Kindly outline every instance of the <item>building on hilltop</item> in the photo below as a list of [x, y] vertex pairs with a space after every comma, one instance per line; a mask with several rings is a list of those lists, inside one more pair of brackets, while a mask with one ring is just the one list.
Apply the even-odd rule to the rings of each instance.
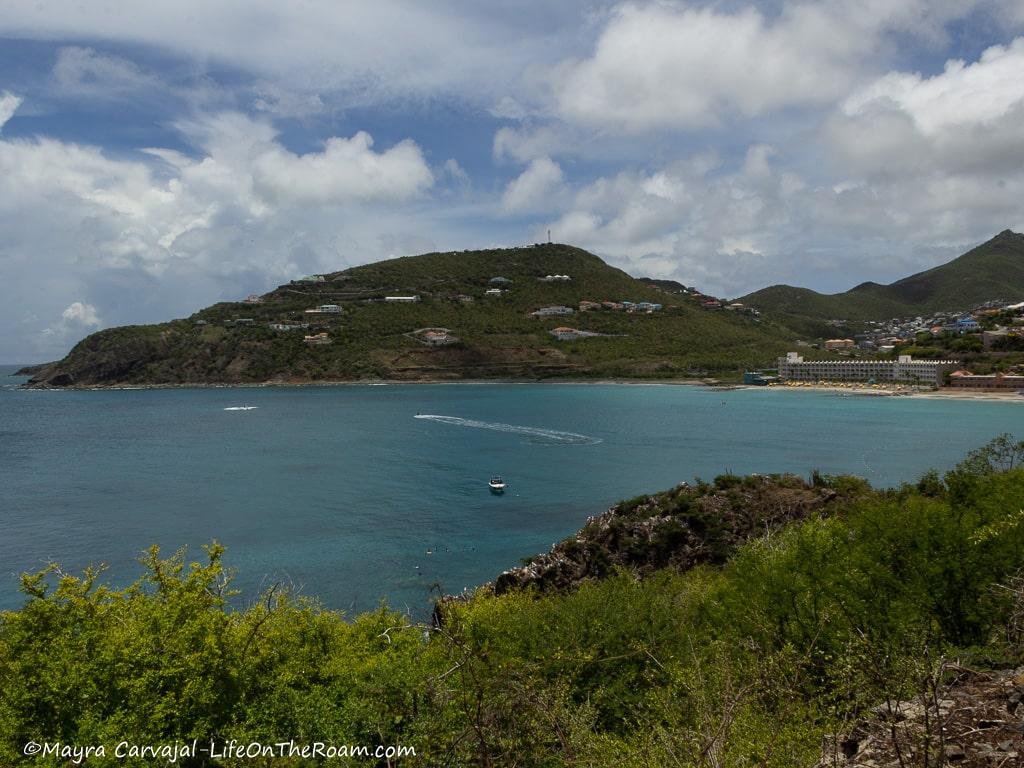
[[782, 381], [833, 382], [889, 382], [938, 386], [942, 384], [944, 374], [955, 370], [960, 365], [958, 360], [914, 360], [910, 355], [900, 355], [896, 360], [876, 359], [804, 360], [797, 352], [789, 352], [786, 357], [778, 359], [778, 376]]
[[386, 296], [384, 299], [385, 302], [403, 303], [419, 302], [421, 298], [417, 295], [404, 295], [400, 296]]

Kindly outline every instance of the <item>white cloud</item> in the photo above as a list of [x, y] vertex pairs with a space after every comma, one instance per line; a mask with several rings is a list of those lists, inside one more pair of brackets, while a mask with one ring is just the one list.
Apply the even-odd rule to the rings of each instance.
[[1011, 45], [990, 47], [971, 65], [959, 60], [948, 62], [942, 72], [928, 79], [916, 73], [891, 72], [849, 96], [825, 126], [825, 136], [844, 173], [869, 179], [895, 179], [913, 176], [932, 177], [939, 174], [949, 179], [978, 175], [995, 180], [1015, 176], [1024, 161], [1024, 134], [1020, 129], [1024, 115], [1024, 38], [1017, 38]]
[[0, 322], [13, 323], [30, 312], [42, 317], [62, 316], [61, 323], [36, 336], [36, 351], [10, 351], [19, 341], [0, 339], [0, 359], [54, 358], [98, 320], [96, 307], [113, 307], [102, 312], [104, 324], [163, 320], [221, 299], [233, 299], [277, 285], [298, 274], [326, 270], [383, 257], [397, 243], [430, 243], [439, 231], [426, 213], [402, 210], [401, 204], [428, 189], [433, 177], [417, 146], [407, 141], [377, 152], [367, 133], [327, 140], [322, 151], [299, 155], [279, 144], [272, 126], [231, 112], [179, 124], [187, 141], [200, 149], [198, 158], [173, 150], [148, 149], [136, 158], [110, 156], [98, 148], [43, 138], [31, 140], [0, 139], [0, 221], [6, 222], [0, 276], [5, 298], [0, 304]]
[[543, 157], [532, 161], [522, 174], [508, 184], [502, 198], [502, 207], [506, 212], [513, 213], [541, 210], [549, 203], [551, 197], [558, 189], [564, 179], [561, 167], [549, 158]]
[[[110, 41], [174, 52], [195, 61], [216, 63], [259, 76], [284, 89], [315, 94], [343, 90], [346, 106], [386, 102], [396, 96], [450, 94], [474, 98], [489, 105], [494, 102], [495, 83], [510, 83], [533, 63], [549, 61], [564, 53], [564, 48], [553, 46], [544, 34], [534, 34], [541, 25], [577, 25], [573, 9], [549, 9], [544, 2], [475, 5], [462, 2], [421, 3], [410, 0], [310, 0], [299, 5], [269, 0], [250, 0], [244, 4], [206, 0], [150, 0], [143, 15], [130, 0], [113, 0], [100, 6], [84, 5], [74, 0], [50, 0], [38, 3], [7, 3], [0, 17], [0, 36], [61, 41], [86, 40], [97, 46]], [[273, 112], [291, 107], [272, 93], [257, 97]]]
[[9, 92], [5, 91], [0, 96], [0, 131], [13, 116], [22, 102], [21, 98]]
[[524, 118], [529, 114], [527, 109], [513, 97], [506, 95], [501, 98], [495, 105], [488, 110], [491, 115], [498, 118], [520, 120]]
[[90, 304], [77, 301], [75, 301], [64, 310], [62, 314], [63, 321], [86, 327], [96, 327], [101, 325], [96, 308]]
[[967, 125], [993, 125], [1024, 102], [1024, 37], [1015, 39], [1010, 46], [994, 46], [984, 51], [978, 61], [968, 65], [962, 60], [950, 60], [941, 74], [928, 78], [915, 73], [892, 72], [847, 98], [842, 105], [842, 112], [850, 117], [897, 110], [910, 117], [915, 127], [926, 136], [934, 136], [949, 128]]
[[522, 164], [559, 152], [564, 152], [569, 144], [562, 126], [544, 125], [542, 126], [502, 127], [495, 134], [493, 141], [493, 158], [498, 161], [512, 160]]
[[792, 107], [817, 107], [835, 103], [887, 58], [886, 54], [911, 37], [936, 45], [945, 38], [945, 24], [991, 2], [987, 0], [861, 0], [824, 0], [820, 2], [782, 1], [776, 14], [770, 15], [751, 2], [729, 12], [716, 3], [705, 6], [683, 2], [623, 3], [615, 8], [589, 56], [564, 60], [551, 77], [557, 114], [571, 121], [631, 132], [676, 128], [693, 129], [719, 125], [729, 118], [759, 116]]
[[159, 81], [156, 77], [146, 74], [134, 63], [121, 57], [100, 53], [90, 47], [67, 46], [58, 50], [52, 73], [55, 82], [64, 95], [90, 99], [119, 97], [157, 86]]
[[851, 57], [857, 47], [851, 40], [852, 30], [840, 28], [837, 18], [812, 5], [790, 5], [776, 22], [768, 22], [759, 10], [749, 7], [734, 13], [666, 4], [620, 6], [597, 43], [592, 58], [567, 64], [555, 79], [559, 111], [569, 119], [635, 130], [664, 127], [698, 127], [716, 124], [724, 114], [736, 112], [749, 116], [792, 105], [825, 103], [839, 95], [852, 79]]
[[309, 92], [304, 92], [295, 88], [284, 88], [268, 80], [255, 85], [252, 106], [256, 110], [277, 116], [288, 117], [306, 118], [323, 113], [327, 108], [320, 94]]
[[415, 196], [433, 184], [433, 177], [418, 146], [413, 141], [406, 140], [381, 153], [372, 151], [373, 141], [367, 132], [359, 132], [349, 139], [335, 137], [328, 140], [323, 151], [299, 156], [274, 144], [254, 160], [254, 174], [257, 190], [268, 192], [270, 197], [292, 201], [319, 204], [341, 203], [350, 200], [400, 200]]
[[456, 183], [464, 185], [469, 183], [470, 179], [468, 174], [461, 166], [455, 158], [448, 158], [443, 165], [442, 168], [444, 175]]
[[755, 143], [740, 162], [726, 166], [707, 155], [698, 155], [684, 162], [667, 164], [651, 171], [626, 171], [596, 180], [577, 189], [565, 212], [536, 227], [537, 237], [549, 226], [555, 238], [591, 249], [632, 274], [672, 278], [718, 295], [735, 296], [780, 282], [834, 291], [845, 290], [866, 279], [887, 282], [946, 261], [1005, 228], [1024, 229], [1024, 167], [996, 179], [983, 176], [954, 176], [944, 173], [816, 185], [792, 168], [793, 150]]

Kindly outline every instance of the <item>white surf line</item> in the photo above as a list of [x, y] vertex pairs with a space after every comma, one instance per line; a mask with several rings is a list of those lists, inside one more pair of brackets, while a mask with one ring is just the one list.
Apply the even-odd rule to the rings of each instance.
[[572, 445], [588, 445], [600, 443], [601, 439], [576, 433], [532, 427], [467, 419], [451, 416], [428, 414], [416, 414], [415, 418], [453, 425], [523, 435], [538, 442], [543, 442]]

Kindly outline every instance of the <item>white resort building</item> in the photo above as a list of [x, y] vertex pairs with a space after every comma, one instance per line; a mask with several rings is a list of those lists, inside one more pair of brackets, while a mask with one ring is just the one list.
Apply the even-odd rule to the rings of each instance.
[[874, 359], [805, 360], [797, 352], [789, 352], [786, 357], [778, 359], [778, 376], [783, 381], [869, 382], [892, 382], [940, 386], [943, 382], [943, 373], [957, 369], [960, 362], [953, 360], [914, 360], [910, 355], [900, 355], [897, 360]]

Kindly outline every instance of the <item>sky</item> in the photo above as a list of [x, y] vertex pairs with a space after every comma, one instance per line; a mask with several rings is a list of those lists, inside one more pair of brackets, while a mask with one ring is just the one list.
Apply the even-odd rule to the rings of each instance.
[[1024, 3], [1019, 0], [862, 0], [673, 2], [409, 0], [149, 0], [143, 6], [127, 0], [8, 0], [0, 17], [0, 325], [0, 364], [57, 360], [85, 335], [101, 328], [184, 317], [212, 303], [265, 292], [290, 279], [401, 255], [525, 244], [551, 239], [588, 249], [635, 276], [669, 278], [730, 299], [770, 284], [789, 283], [835, 293], [869, 279], [885, 283], [948, 260], [1005, 229], [1024, 231]]

